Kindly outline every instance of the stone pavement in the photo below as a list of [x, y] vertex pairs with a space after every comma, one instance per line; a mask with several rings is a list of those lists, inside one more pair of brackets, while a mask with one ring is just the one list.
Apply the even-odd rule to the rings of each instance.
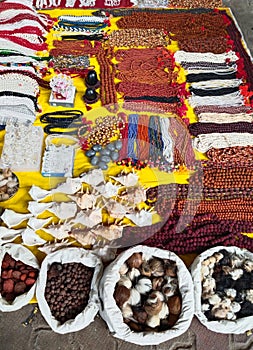
[[[253, 350], [253, 335], [248, 335], [244, 334], [238, 335], [224, 335], [208, 331], [195, 317], [188, 331], [179, 337], [156, 346], [139, 346], [118, 340], [111, 335], [104, 321], [98, 315], [93, 323], [83, 330], [65, 335], [60, 335], [53, 332], [47, 324], [39, 312], [35, 316], [32, 322], [26, 328], [22, 325], [35, 306], [31, 304], [18, 311], [9, 313], [0, 313], [0, 350], [142, 350], [245, 350]], [[237, 20], [252, 55], [253, 55], [253, 0], [223, 0], [224, 6], [231, 8]]]

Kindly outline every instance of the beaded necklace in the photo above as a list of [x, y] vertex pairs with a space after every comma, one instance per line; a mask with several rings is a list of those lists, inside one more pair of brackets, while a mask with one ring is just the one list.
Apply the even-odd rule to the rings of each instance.
[[149, 122], [149, 118], [148, 115], [140, 114], [139, 117], [138, 124], [137, 141], [136, 139], [137, 144], [138, 154], [138, 159], [142, 160], [143, 161], [148, 160], [149, 154], [149, 146], [150, 148], [148, 129]]
[[11, 69], [11, 68], [4, 70], [0, 70], [0, 79], [6, 79], [6, 77], [9, 79], [14, 79], [22, 81], [24, 80], [33, 83], [35, 88], [39, 85], [42, 87], [49, 89], [50, 88], [49, 83], [28, 70], [16, 70], [16, 68]]
[[203, 96], [191, 95], [189, 98], [189, 103], [190, 103], [192, 107], [203, 106], [210, 105], [214, 105], [227, 106], [225, 107], [232, 106], [240, 106], [244, 105], [244, 98], [239, 91], [236, 92], [230, 93], [226, 95], [216, 96], [215, 97], [209, 96]]
[[194, 138], [192, 142], [195, 149], [200, 152], [203, 153], [207, 152], [208, 150], [212, 148], [217, 148], [215, 149], [237, 146], [252, 146], [253, 144], [253, 139], [252, 134], [248, 133], [240, 133], [237, 132], [233, 133], [221, 133], [201, 134]]
[[225, 63], [228, 61], [232, 62], [236, 62], [238, 59], [238, 57], [234, 51], [230, 50], [230, 51], [221, 54], [205, 53], [188, 52], [184, 51], [176, 51], [174, 55], [176, 61], [180, 63], [181, 61], [192, 62], [196, 62], [200, 61], [202, 62], [221, 63]]
[[116, 69], [114, 64], [112, 64], [111, 60], [114, 56], [113, 48], [106, 48], [108, 49], [99, 48], [97, 54], [97, 58], [100, 68], [100, 96], [101, 104], [104, 105], [111, 105], [113, 108], [113, 105], [117, 103], [118, 99], [117, 98], [117, 93], [115, 83], [115, 77]]
[[201, 123], [197, 122], [199, 123], [194, 123], [189, 125], [188, 127], [190, 132], [192, 136], [197, 136], [201, 134], [223, 133], [243, 133], [248, 132], [246, 133], [253, 133], [253, 124], [249, 122], [240, 122], [220, 124], [213, 123], [211, 122]]
[[82, 23], [103, 23], [109, 20], [103, 16], [84, 16], [66, 15], [62, 15], [58, 17], [59, 22], [60, 21], [66, 21], [71, 23], [75, 22]]
[[31, 112], [31, 113], [35, 114], [36, 112], [34, 103], [31, 99], [23, 97], [15, 96], [15, 97], [12, 95], [6, 96], [6, 95], [4, 96], [0, 96], [0, 106], [25, 106], [22, 108], [25, 108]]
[[253, 146], [233, 146], [235, 147], [230, 147], [219, 149], [215, 149], [213, 148], [207, 151], [206, 156], [212, 161], [216, 163], [227, 163], [231, 162], [236, 163], [241, 163], [242, 161], [246, 163], [249, 162], [253, 163]]
[[218, 124], [231, 123], [244, 122], [253, 123], [253, 113], [249, 114], [245, 113], [236, 114], [224, 113], [202, 113], [198, 114], [198, 121], [202, 123], [214, 123]]
[[160, 46], [166, 46], [169, 44], [169, 40], [164, 31], [157, 29], [153, 28], [145, 29], [133, 28], [135, 29], [124, 29], [111, 32], [108, 36], [108, 43], [110, 46], [123, 47], [134, 47], [143, 46], [149, 48]]
[[138, 127], [138, 121], [139, 115], [137, 114], [130, 114], [128, 117], [128, 142], [127, 157], [130, 158], [137, 159], [138, 149], [136, 149], [137, 145], [136, 142]]

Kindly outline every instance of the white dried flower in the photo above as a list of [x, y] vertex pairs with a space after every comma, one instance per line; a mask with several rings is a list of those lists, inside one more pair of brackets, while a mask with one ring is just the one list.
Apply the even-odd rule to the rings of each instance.
[[233, 299], [235, 298], [237, 293], [235, 289], [231, 288], [227, 288], [229, 289], [224, 289], [224, 291], [227, 297]]
[[230, 276], [231, 275], [233, 280], [236, 280], [240, 278], [243, 274], [243, 270], [238, 268], [230, 272]]
[[235, 313], [239, 312], [241, 309], [241, 305], [237, 302], [232, 302], [231, 307], [232, 312]]
[[131, 307], [128, 303], [128, 302], [124, 304], [122, 308], [122, 314], [125, 319], [127, 319], [133, 316], [133, 312]]
[[232, 320], [230, 321], [236, 320], [236, 316], [233, 311], [228, 311], [226, 317], [227, 320]]
[[131, 289], [132, 285], [132, 283], [130, 279], [126, 276], [121, 276], [120, 280], [118, 281], [118, 285], [122, 285], [129, 289]]
[[203, 303], [201, 306], [202, 313], [203, 312], [205, 312], [209, 310], [210, 308], [210, 304], [206, 303]]
[[221, 298], [216, 294], [213, 294], [208, 300], [211, 305], [216, 305], [220, 303], [221, 302]]
[[128, 271], [127, 275], [130, 280], [132, 281], [136, 278], [140, 276], [140, 271], [136, 268], [132, 268], [132, 269]]
[[253, 305], [253, 289], [250, 289], [246, 291], [246, 295], [245, 299], [252, 303]]
[[163, 303], [162, 306], [162, 308], [160, 312], [159, 311], [159, 315], [160, 319], [165, 319], [169, 314], [169, 309], [167, 305], [168, 304]]
[[146, 322], [149, 327], [154, 328], [160, 325], [160, 319], [159, 315], [152, 315], [154, 316], [149, 316], [147, 320], [147, 322]]
[[136, 289], [139, 293], [144, 294], [149, 293], [147, 292], [151, 291], [152, 287], [152, 283], [150, 279], [145, 277], [140, 279], [139, 280], [135, 287]]
[[120, 267], [119, 271], [120, 275], [124, 275], [127, 274], [128, 270], [128, 267], [126, 263], [125, 263]]
[[128, 303], [131, 305], [136, 305], [140, 303], [141, 297], [140, 293], [134, 288], [132, 288], [130, 292], [130, 299], [129, 297]]

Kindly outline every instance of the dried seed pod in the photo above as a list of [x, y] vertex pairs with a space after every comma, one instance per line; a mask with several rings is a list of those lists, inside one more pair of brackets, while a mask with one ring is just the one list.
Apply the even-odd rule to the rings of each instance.
[[145, 324], [147, 320], [148, 316], [148, 314], [146, 312], [143, 307], [134, 307], [133, 310], [133, 316], [136, 321], [141, 324]]
[[145, 276], [150, 277], [152, 273], [149, 263], [147, 261], [143, 261], [142, 266], [141, 264], [140, 271], [143, 276]]
[[212, 296], [208, 298], [208, 300], [209, 304], [214, 305], [216, 305], [220, 303], [221, 302], [221, 298], [216, 294], [213, 294]]
[[159, 313], [159, 318], [161, 319], [165, 319], [169, 314], [169, 309], [167, 304], [163, 302], [162, 305], [161, 311]]
[[172, 261], [171, 262], [170, 260], [165, 263], [165, 274], [166, 276], [175, 277], [177, 276], [177, 269], [176, 262]]
[[142, 254], [140, 253], [133, 253], [131, 257], [130, 256], [126, 262], [127, 265], [131, 268], [136, 268], [138, 269], [141, 265], [143, 261], [142, 258]]
[[150, 315], [147, 320], [147, 322], [146, 322], [149, 327], [154, 328], [158, 327], [160, 324], [160, 318], [158, 314], [153, 314], [155, 315]]
[[161, 259], [155, 258], [153, 258], [148, 262], [153, 276], [157, 277], [164, 276], [164, 263]]
[[126, 287], [121, 285], [117, 285], [113, 294], [113, 296], [115, 300], [117, 305], [121, 308], [122, 308], [123, 304], [129, 300], [130, 296], [130, 289], [129, 289]]
[[126, 276], [121, 276], [120, 280], [116, 283], [119, 285], [122, 285], [129, 289], [131, 289], [132, 285], [132, 281]]
[[153, 297], [153, 292], [148, 299], [146, 301], [144, 307], [145, 310], [149, 316], [158, 315], [160, 312], [162, 308], [163, 302], [156, 296]]
[[253, 261], [249, 259], [246, 259], [243, 264], [243, 268], [247, 271], [245, 272], [252, 272], [253, 270]]
[[181, 312], [182, 305], [181, 300], [179, 296], [173, 296], [169, 298], [168, 297], [167, 304], [169, 308], [169, 311], [170, 313], [175, 315], [179, 315]]
[[128, 303], [125, 303], [122, 307], [122, 314], [124, 319], [128, 319], [133, 316], [133, 311], [131, 307]]
[[136, 268], [132, 268], [132, 269], [128, 271], [127, 276], [131, 281], [133, 281], [138, 277], [140, 276], [140, 271]]
[[120, 267], [119, 271], [120, 275], [126, 275], [128, 271], [128, 267], [126, 263], [125, 263]]
[[161, 290], [162, 286], [162, 285], [164, 281], [163, 277], [157, 277], [153, 279], [152, 282], [152, 289], [155, 290]]

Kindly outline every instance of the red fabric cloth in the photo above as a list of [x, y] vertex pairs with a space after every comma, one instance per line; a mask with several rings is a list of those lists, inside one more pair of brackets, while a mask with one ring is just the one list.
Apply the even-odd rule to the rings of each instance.
[[[51, 8], [111, 8], [128, 7], [132, 7], [133, 5], [130, 0], [49, 0], [42, 2], [37, 0], [33, 0], [33, 5], [38, 8], [42, 9]], [[42, 3], [41, 7], [37, 4]]]

